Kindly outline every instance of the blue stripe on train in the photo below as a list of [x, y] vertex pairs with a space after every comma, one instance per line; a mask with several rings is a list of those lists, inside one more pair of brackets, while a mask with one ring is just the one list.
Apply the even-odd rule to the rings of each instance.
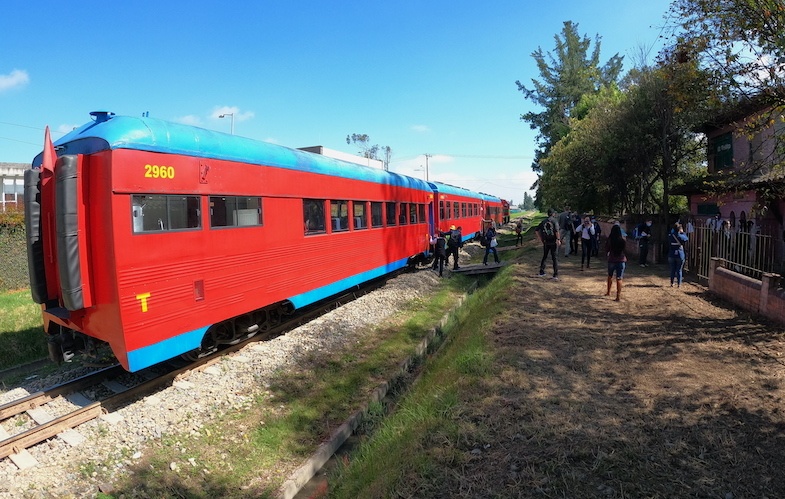
[[[183, 333], [151, 345], [127, 352], [128, 370], [134, 372], [172, 358], [200, 347], [202, 339], [209, 326], [205, 326], [194, 330]], [[370, 280], [377, 278], [406, 266], [408, 262], [408, 257], [376, 268], [336, 282], [289, 298], [290, 302], [298, 309], [334, 295]]]

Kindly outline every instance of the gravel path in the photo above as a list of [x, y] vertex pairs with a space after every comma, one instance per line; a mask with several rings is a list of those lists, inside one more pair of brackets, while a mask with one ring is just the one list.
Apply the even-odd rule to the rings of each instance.
[[[205, 370], [192, 372], [165, 389], [144, 398], [98, 420], [87, 422], [76, 429], [84, 440], [73, 447], [58, 436], [28, 450], [38, 462], [36, 466], [20, 470], [8, 457], [0, 462], [0, 497], [95, 497], [102, 482], [110, 484], [113, 478], [126, 473], [129, 465], [143, 456], [150, 443], [165, 436], [185, 435], [198, 432], [202, 426], [227, 413], [244, 410], [252, 404], [254, 394], [267, 388], [276, 372], [296, 368], [299, 362], [311, 352], [342, 347], [356, 340], [368, 326], [379, 323], [397, 311], [406, 301], [430, 295], [440, 283], [438, 275], [428, 269], [398, 276], [382, 288], [366, 295], [284, 335], [268, 341], [254, 343]], [[55, 375], [40, 379], [36, 378], [0, 394], [1, 403], [62, 381], [65, 375], [59, 370]], [[46, 406], [52, 413], [64, 413], [73, 407], [66, 399], [59, 398]], [[15, 423], [20, 418], [2, 423], [11, 434], [19, 433]], [[186, 461], [173, 466], [192, 466]]]

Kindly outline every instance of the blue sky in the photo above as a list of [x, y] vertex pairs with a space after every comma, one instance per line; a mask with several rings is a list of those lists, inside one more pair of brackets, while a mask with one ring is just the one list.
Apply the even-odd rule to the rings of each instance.
[[358, 148], [345, 142], [347, 134], [368, 133], [372, 143], [393, 148], [391, 171], [423, 177], [427, 153], [429, 178], [491, 194], [519, 203], [535, 178], [530, 166], [535, 148], [535, 134], [519, 117], [527, 111], [539, 111], [517, 90], [516, 79], [526, 84], [539, 76], [531, 53], [539, 47], [552, 52], [556, 35], [568, 20], [579, 24], [579, 32], [591, 38], [601, 35], [601, 60], [604, 64], [615, 52], [625, 56], [625, 71], [646, 51], [652, 60], [660, 46], [658, 38], [670, 0], [599, 0], [455, 2], [402, 0], [393, 2], [353, 1], [189, 1], [163, 0], [95, 1], [5, 0], [0, 21], [0, 162], [29, 162], [42, 148], [45, 125], [52, 129], [54, 139], [89, 120], [89, 111], [106, 110], [121, 115], [150, 116], [230, 133], [231, 120], [217, 118], [221, 113], [234, 113], [234, 134], [292, 147], [319, 146], [355, 154]]

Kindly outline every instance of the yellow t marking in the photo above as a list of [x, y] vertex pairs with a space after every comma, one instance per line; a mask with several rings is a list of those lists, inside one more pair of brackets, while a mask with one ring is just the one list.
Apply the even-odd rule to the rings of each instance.
[[144, 293], [136, 295], [136, 299], [141, 301], [141, 309], [143, 313], [148, 311], [147, 299], [151, 296], [151, 292], [146, 292], [148, 293]]

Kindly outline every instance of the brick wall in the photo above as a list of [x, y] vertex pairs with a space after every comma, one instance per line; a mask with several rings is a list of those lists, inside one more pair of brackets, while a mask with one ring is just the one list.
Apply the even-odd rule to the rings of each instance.
[[781, 276], [777, 274], [764, 274], [761, 280], [750, 278], [723, 267], [724, 260], [717, 258], [712, 258], [709, 273], [709, 290], [724, 300], [732, 303], [750, 312], [761, 315], [785, 325], [785, 291], [780, 286]]

